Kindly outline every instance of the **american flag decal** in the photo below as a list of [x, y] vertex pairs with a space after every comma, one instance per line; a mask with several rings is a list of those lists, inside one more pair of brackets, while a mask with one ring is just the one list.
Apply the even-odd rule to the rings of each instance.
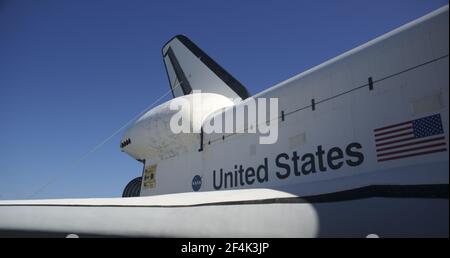
[[376, 148], [376, 153], [378, 162], [382, 162], [392, 160], [405, 158], [447, 151], [446, 142], [441, 118], [440, 114], [434, 115], [414, 120], [374, 129], [374, 133]]

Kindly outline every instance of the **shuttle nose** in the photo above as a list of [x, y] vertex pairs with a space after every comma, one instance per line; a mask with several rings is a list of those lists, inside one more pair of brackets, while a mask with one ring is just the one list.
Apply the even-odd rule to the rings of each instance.
[[127, 129], [126, 130], [123, 135], [120, 141], [120, 147], [121, 151], [126, 153], [135, 159], [139, 161], [143, 160], [142, 154], [143, 152], [141, 151], [142, 147], [142, 141], [143, 137], [141, 136], [142, 132], [142, 131], [139, 126], [135, 124]]

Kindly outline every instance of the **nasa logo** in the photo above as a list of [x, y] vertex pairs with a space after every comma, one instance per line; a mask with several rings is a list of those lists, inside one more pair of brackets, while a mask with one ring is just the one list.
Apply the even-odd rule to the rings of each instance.
[[202, 180], [200, 176], [198, 175], [196, 175], [192, 180], [192, 188], [194, 191], [198, 191], [201, 187], [202, 183]]

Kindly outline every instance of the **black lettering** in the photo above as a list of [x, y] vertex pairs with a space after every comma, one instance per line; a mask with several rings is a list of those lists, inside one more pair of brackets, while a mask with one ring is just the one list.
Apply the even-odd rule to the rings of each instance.
[[246, 169], [245, 174], [245, 180], [247, 185], [250, 185], [254, 183], [255, 179], [251, 177], [254, 177], [255, 175], [255, 170], [251, 167], [250, 167]]
[[[233, 187], [233, 173], [231, 172], [228, 172], [224, 173], [224, 188]], [[228, 184], [228, 180], [229, 182], [229, 187]]]
[[301, 159], [302, 162], [304, 162], [302, 165], [301, 169], [303, 174], [306, 175], [311, 174], [309, 173], [314, 173], [316, 172], [315, 163], [315, 157], [313, 154], [309, 153], [308, 153], [304, 155], [303, 155]]
[[362, 145], [359, 143], [355, 142], [350, 144], [346, 147], [346, 154], [349, 156], [353, 158], [356, 158], [356, 160], [352, 160], [350, 159], [346, 160], [346, 163], [350, 166], [358, 166], [362, 164], [364, 160], [364, 156], [362, 152], [356, 151], [353, 149], [362, 149]]
[[[260, 165], [257, 169], [257, 178], [260, 183], [267, 182], [268, 182], [268, 160], [266, 157], [264, 160], [264, 165]], [[261, 176], [261, 171], [264, 171], [263, 176], [262, 178]]]
[[276, 166], [280, 168], [282, 168], [286, 170], [285, 174], [283, 174], [278, 171], [277, 170], [276, 174], [279, 179], [284, 179], [288, 177], [289, 177], [290, 173], [290, 167], [288, 164], [280, 162], [280, 158], [285, 158], [283, 159], [288, 160], [289, 158], [288, 154], [284, 153], [280, 153], [276, 158]]
[[321, 145], [320, 144], [317, 148], [316, 156], [318, 157], [318, 163], [320, 172], [321, 171], [326, 171], [327, 169], [324, 165], [323, 160], [323, 156], [325, 153], [325, 151], [323, 150]]
[[241, 164], [238, 171], [240, 180], [240, 185], [242, 186], [246, 185], [244, 183], [243, 174], [244, 170], [242, 165]]
[[343, 164], [343, 161], [340, 161], [336, 163], [333, 162], [336, 161], [337, 161], [343, 158], [343, 151], [338, 147], [334, 147], [330, 149], [327, 154], [327, 162], [329, 167], [334, 170], [341, 168]]
[[234, 186], [237, 186], [238, 184], [238, 178], [237, 173], [238, 173], [237, 169], [237, 165], [235, 165], [234, 168], [235, 168], [234, 179]]
[[213, 186], [215, 190], [217, 190], [221, 189], [222, 185], [222, 176], [223, 178], [222, 172], [223, 174], [222, 169], [220, 169], [220, 184], [217, 184], [216, 186], [216, 170], [213, 171]]
[[301, 174], [298, 168], [298, 161], [300, 158], [297, 153], [298, 152], [294, 151], [293, 154], [292, 160], [294, 168], [293, 169], [295, 176], [300, 176]]

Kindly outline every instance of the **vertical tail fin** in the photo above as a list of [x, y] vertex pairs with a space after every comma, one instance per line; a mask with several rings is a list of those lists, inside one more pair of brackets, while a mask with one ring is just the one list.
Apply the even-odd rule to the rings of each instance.
[[245, 87], [230, 74], [219, 65], [190, 40], [186, 36], [178, 35], [171, 39], [163, 48], [163, 57], [172, 92], [174, 97], [190, 94], [194, 90], [200, 90], [207, 93], [217, 93], [232, 98], [238, 98], [245, 99], [249, 97], [249, 92]]

